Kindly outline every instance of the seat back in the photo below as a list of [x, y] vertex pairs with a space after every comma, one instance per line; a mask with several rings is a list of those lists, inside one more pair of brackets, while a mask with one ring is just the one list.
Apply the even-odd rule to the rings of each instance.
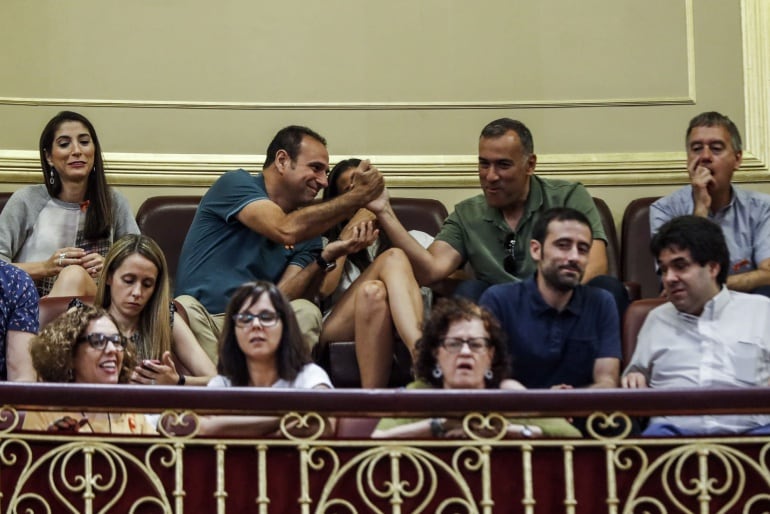
[[[65, 297], [44, 297], [39, 300], [39, 313], [38, 317], [39, 321], [39, 327], [41, 330], [58, 316], [67, 310], [70, 303], [75, 297], [71, 296], [67, 296]], [[91, 305], [94, 299], [91, 295], [86, 297], [78, 297], [83, 303]]]
[[172, 289], [184, 240], [195, 215], [201, 196], [158, 196], [147, 198], [141, 205], [137, 213], [136, 220], [141, 233], [154, 239], [163, 251], [169, 268], [169, 277], [172, 283]]
[[646, 318], [650, 311], [666, 302], [664, 298], [657, 297], [638, 300], [631, 303], [626, 311], [623, 319], [622, 336], [622, 363], [624, 367], [628, 364], [635, 350], [637, 342], [638, 334]]
[[0, 192], [0, 211], [1, 213], [6, 204], [8, 200], [12, 194], [11, 192]]
[[394, 212], [401, 223], [407, 230], [419, 230], [434, 236], [438, 233], [445, 219], [448, 215], [447, 209], [440, 201], [433, 199], [401, 198], [395, 197], [390, 200]]
[[607, 274], [616, 278], [620, 279], [620, 253], [616, 226], [611, 211], [604, 200], [594, 197], [593, 201], [599, 213], [604, 231], [607, 238], [607, 246], [606, 250], [608, 267]]
[[655, 261], [650, 252], [649, 248], [651, 237], [650, 233], [649, 212], [650, 205], [660, 197], [646, 197], [633, 200], [626, 208], [623, 216], [621, 238], [621, 273], [623, 282], [637, 282], [640, 286], [641, 298], [653, 298], [658, 296], [660, 289], [660, 285], [655, 266]]

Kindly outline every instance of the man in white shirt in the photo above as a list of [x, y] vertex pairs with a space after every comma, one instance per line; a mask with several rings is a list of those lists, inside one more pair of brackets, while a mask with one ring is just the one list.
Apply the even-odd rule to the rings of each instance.
[[[767, 297], [730, 291], [726, 286], [729, 264], [729, 254], [722, 230], [706, 218], [690, 215], [675, 218], [664, 224], [652, 240], [651, 249], [657, 260], [664, 289], [669, 301], [650, 312], [639, 334], [636, 350], [621, 380], [624, 388], [673, 388], [696, 387], [705, 388], [760, 387], [770, 384], [770, 301]], [[643, 435], [652, 436], [734, 434], [742, 433], [770, 434], [770, 415], [707, 415], [703, 416], [673, 416], [653, 417]]]

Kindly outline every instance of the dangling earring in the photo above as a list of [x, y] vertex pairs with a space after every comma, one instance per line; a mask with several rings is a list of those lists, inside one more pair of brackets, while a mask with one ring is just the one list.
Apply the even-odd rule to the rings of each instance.
[[55, 168], [52, 166], [50, 170], [50, 174], [49, 183], [52, 187], [53, 186], [55, 182], [54, 172]]
[[74, 382], [74, 376], [73, 369], [71, 368], [67, 370], [67, 381], [70, 382]]
[[438, 379], [442, 378], [443, 374], [443, 373], [437, 363], [435, 367], [432, 372], [432, 376], [436, 379]]
[[484, 378], [489, 381], [490, 381], [493, 379], [494, 375], [491, 369], [487, 369], [484, 374]]

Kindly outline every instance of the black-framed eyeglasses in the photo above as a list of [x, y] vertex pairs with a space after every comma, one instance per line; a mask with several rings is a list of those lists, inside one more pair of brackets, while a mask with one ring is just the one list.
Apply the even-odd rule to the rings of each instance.
[[503, 261], [504, 268], [506, 272], [512, 275], [516, 275], [516, 255], [515, 251], [516, 241], [516, 233], [511, 233], [506, 236], [504, 243], [504, 249], [506, 254]]
[[489, 339], [485, 337], [461, 338], [446, 337], [441, 342], [441, 346], [450, 353], [454, 354], [459, 353], [464, 345], [467, 345], [472, 353], [480, 353], [485, 352], [488, 348], [490, 343]]
[[100, 351], [104, 350], [108, 342], [112, 342], [116, 350], [121, 352], [126, 349], [128, 342], [127, 338], [119, 334], [107, 334], [96, 332], [82, 336], [77, 340], [80, 342], [84, 341], [88, 342], [90, 346], [96, 350]]
[[261, 326], [267, 328], [275, 326], [278, 322], [280, 318], [276, 312], [264, 310], [256, 314], [248, 312], [243, 312], [233, 315], [232, 319], [239, 328], [244, 328], [252, 326], [255, 320], [258, 320]]

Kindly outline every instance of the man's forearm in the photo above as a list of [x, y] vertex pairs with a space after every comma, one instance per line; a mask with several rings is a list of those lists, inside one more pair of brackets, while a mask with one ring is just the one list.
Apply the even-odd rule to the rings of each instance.
[[288, 244], [295, 244], [321, 235], [337, 224], [352, 217], [357, 210], [364, 205], [363, 199], [351, 193], [347, 193], [328, 201], [312, 204], [287, 214], [279, 230], [283, 236], [283, 243]]
[[399, 248], [405, 252], [412, 266], [415, 277], [420, 285], [425, 286], [446, 278], [445, 276], [438, 276], [435, 272], [436, 268], [434, 264], [434, 259], [430, 252], [412, 237], [397, 218], [390, 206], [382, 212], [378, 214], [377, 218], [381, 229], [385, 231], [393, 247]]
[[755, 270], [728, 276], [726, 284], [729, 290], [745, 292], [750, 292], [759, 287], [766, 286], [770, 286], [770, 271], [757, 269]]

